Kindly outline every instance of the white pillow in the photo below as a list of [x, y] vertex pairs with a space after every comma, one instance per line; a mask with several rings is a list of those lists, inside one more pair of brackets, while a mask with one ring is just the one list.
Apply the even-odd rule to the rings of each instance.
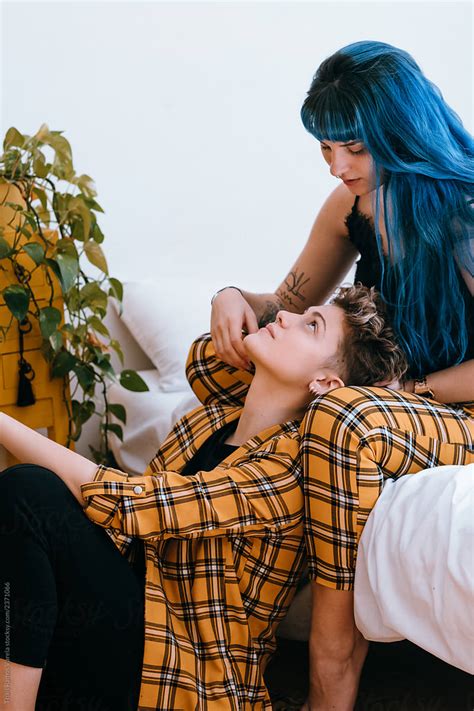
[[110, 435], [110, 446], [120, 468], [132, 474], [142, 474], [146, 467], [157, 451], [177, 420], [200, 404], [188, 384], [184, 390], [173, 392], [164, 392], [161, 387], [161, 380], [156, 370], [138, 371], [149, 387], [149, 392], [131, 392], [118, 384], [112, 384], [108, 390], [109, 402], [124, 405], [128, 416], [126, 425], [114, 420], [123, 427], [123, 442], [113, 434]]
[[156, 282], [150, 280], [124, 283], [123, 309], [121, 318], [136, 341], [158, 370], [160, 381], [160, 389], [165, 392], [173, 392], [186, 389], [185, 362], [192, 341], [201, 334], [210, 330], [211, 297], [222, 285], [221, 280], [213, 282], [207, 278], [190, 282], [160, 276]]

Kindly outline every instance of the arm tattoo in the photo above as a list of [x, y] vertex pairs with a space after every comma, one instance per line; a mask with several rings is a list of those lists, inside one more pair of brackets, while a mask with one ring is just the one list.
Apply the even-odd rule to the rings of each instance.
[[258, 322], [259, 327], [263, 327], [267, 324], [275, 321], [277, 312], [285, 307], [279, 298], [277, 302], [267, 301], [263, 312]]
[[303, 296], [303, 288], [310, 280], [310, 278], [305, 278], [305, 273], [294, 270], [289, 273], [285, 280], [286, 291], [284, 288], [280, 288], [277, 292], [277, 296], [282, 303], [288, 308], [300, 311], [307, 299]]

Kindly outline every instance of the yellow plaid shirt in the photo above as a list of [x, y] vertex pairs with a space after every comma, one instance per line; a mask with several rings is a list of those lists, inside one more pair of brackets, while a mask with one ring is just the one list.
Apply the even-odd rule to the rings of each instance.
[[[184, 476], [179, 473], [211, 434], [240, 415], [242, 399], [231, 401], [235, 381], [242, 397], [248, 386], [232, 379], [232, 370], [216, 359], [209, 338], [194, 343], [187, 366], [188, 377], [200, 399], [206, 403], [180, 419], [142, 476], [132, 476], [112, 468], [98, 467], [94, 481], [82, 486], [86, 516], [105, 529], [121, 552], [126, 556], [135, 536], [144, 540], [146, 563], [145, 616], [145, 641], [139, 709], [144, 711], [201, 710], [255, 711], [272, 708], [263, 679], [263, 670], [274, 648], [275, 629], [288, 609], [304, 567], [303, 514], [298, 421], [274, 426], [247, 441], [211, 471]], [[212, 375], [221, 371], [215, 384]], [[239, 374], [250, 382], [251, 375]]]

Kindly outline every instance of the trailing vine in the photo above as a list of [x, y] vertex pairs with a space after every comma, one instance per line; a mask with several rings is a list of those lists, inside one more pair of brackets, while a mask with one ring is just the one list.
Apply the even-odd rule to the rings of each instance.
[[[105, 239], [96, 217], [103, 211], [97, 199], [94, 183], [88, 175], [77, 175], [74, 169], [71, 147], [61, 131], [51, 131], [43, 124], [35, 135], [29, 136], [11, 127], [6, 134], [0, 159], [0, 269], [9, 283], [0, 291], [10, 314], [9, 324], [0, 327], [0, 339], [4, 339], [15, 323], [37, 320], [42, 338], [41, 353], [50, 366], [51, 377], [63, 378], [63, 397], [68, 414], [69, 428], [67, 445], [79, 439], [83, 426], [94, 414], [98, 416], [101, 435], [99, 449], [90, 447], [96, 463], [114, 464], [109, 444], [110, 432], [122, 439], [127, 413], [122, 405], [110, 403], [107, 396], [107, 384], [113, 380], [132, 391], [145, 391], [149, 388], [135, 371], [126, 369], [117, 374], [111, 361], [111, 351], [115, 352], [122, 366], [124, 361], [121, 346], [111, 335], [103, 321], [111, 298], [123, 302], [123, 284], [109, 274], [107, 262], [101, 246]], [[41, 272], [47, 288], [47, 296], [39, 299], [31, 282], [37, 272]], [[54, 304], [59, 295], [63, 299], [64, 309]]]

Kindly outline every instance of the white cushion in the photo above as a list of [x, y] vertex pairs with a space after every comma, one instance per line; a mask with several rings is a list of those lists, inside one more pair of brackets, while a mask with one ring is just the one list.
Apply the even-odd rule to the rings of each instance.
[[445, 661], [469, 673], [474, 673], [474, 523], [473, 506], [474, 464], [464, 466], [447, 466], [430, 469], [394, 480], [388, 479], [362, 533], [358, 552], [355, 586], [355, 613], [357, 626], [367, 639], [386, 642], [407, 639]]
[[157, 281], [128, 282], [124, 284], [124, 294], [121, 318], [136, 341], [157, 369], [160, 377], [160, 389], [164, 392], [174, 392], [186, 389], [185, 362], [192, 341], [198, 336], [210, 330], [210, 300], [215, 291], [222, 286], [221, 280], [197, 279], [191, 283], [161, 276]]
[[[108, 396], [111, 403], [122, 404], [127, 410], [127, 423], [123, 428], [124, 438], [122, 443], [115, 435], [110, 435], [110, 446], [120, 468], [130, 473], [141, 474], [157, 451], [177, 420], [197, 406], [199, 402], [189, 386], [180, 391], [174, 392], [163, 391], [159, 374], [156, 370], [138, 371], [150, 389], [149, 392], [134, 392], [127, 390], [118, 384], [112, 384], [109, 388]], [[116, 424], [122, 424], [116, 419]]]

